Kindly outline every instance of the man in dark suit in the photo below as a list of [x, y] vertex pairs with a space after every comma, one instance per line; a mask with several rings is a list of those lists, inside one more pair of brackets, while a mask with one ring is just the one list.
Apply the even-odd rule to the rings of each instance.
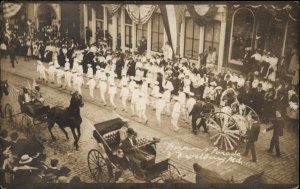
[[86, 26], [86, 36], [85, 34], [86, 39], [86, 43], [89, 47], [90, 43], [90, 39], [92, 36], [92, 32], [88, 26]]
[[127, 157], [134, 167], [137, 175], [138, 176], [142, 178], [144, 178], [145, 177], [143, 173], [142, 167], [142, 163], [146, 160], [144, 155], [143, 152], [136, 148], [137, 146], [137, 142], [135, 138], [137, 135], [137, 134], [132, 128], [128, 128], [127, 133], [127, 137], [122, 143], [121, 148], [124, 152]]
[[283, 136], [283, 131], [284, 119], [282, 117], [280, 112], [278, 111], [276, 111], [276, 118], [271, 119], [272, 126], [263, 131], [264, 133], [268, 131], [273, 130], [273, 135], [271, 141], [270, 146], [268, 150], [269, 153], [273, 153], [273, 149], [275, 146], [276, 153], [276, 157], [280, 157], [281, 153], [280, 155], [279, 137], [282, 136]]
[[198, 129], [197, 123], [196, 123], [199, 118], [201, 118], [202, 106], [202, 104], [199, 97], [198, 96], [196, 104], [193, 107], [193, 108], [189, 114], [189, 116], [192, 116], [192, 131], [196, 136], [197, 134], [197, 127]]
[[252, 159], [253, 162], [256, 162], [257, 158], [256, 160], [255, 142], [259, 139], [258, 138], [260, 131], [260, 126], [258, 122], [255, 120], [259, 120], [258, 119], [255, 114], [250, 114], [249, 120], [248, 120], [250, 125], [250, 129], [246, 132], [247, 141], [246, 145], [246, 149], [244, 153], [241, 155], [247, 156], [249, 152], [249, 150], [251, 151]]
[[261, 119], [262, 114], [262, 110], [263, 106], [265, 93], [262, 89], [262, 85], [260, 82], [257, 87], [258, 88], [253, 89], [253, 100], [252, 107], [257, 113], [260, 117]]
[[210, 102], [210, 98], [211, 97], [207, 96], [205, 97], [205, 101], [202, 107], [201, 116], [201, 120], [199, 124], [198, 129], [199, 130], [202, 125], [204, 129], [205, 134], [206, 133], [208, 133], [207, 124], [206, 126], [206, 121], [209, 117], [214, 111], [214, 105]]

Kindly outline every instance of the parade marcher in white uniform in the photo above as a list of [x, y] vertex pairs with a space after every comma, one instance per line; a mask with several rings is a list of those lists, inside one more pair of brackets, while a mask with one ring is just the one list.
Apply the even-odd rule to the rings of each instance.
[[134, 76], [130, 76], [129, 88], [130, 92], [130, 93], [134, 93], [133, 92], [135, 88], [136, 82], [134, 80]]
[[158, 97], [157, 95], [159, 95], [159, 88], [160, 90], [159, 86], [159, 82], [157, 81], [155, 81], [155, 82], [150, 95], [151, 95], [151, 101], [153, 109], [154, 110], [156, 106], [156, 101]]
[[172, 82], [168, 79], [167, 79], [165, 83], [165, 85], [163, 85], [163, 86], [165, 90], [163, 94], [164, 97], [162, 98], [165, 100], [166, 104], [166, 111], [167, 115], [170, 115], [171, 112], [170, 107], [171, 93], [174, 89]]
[[120, 96], [122, 103], [123, 108], [122, 111], [126, 111], [127, 113], [127, 100], [129, 96], [129, 90], [126, 84], [125, 83], [122, 87], [120, 94]]
[[62, 79], [64, 75], [64, 72], [61, 70], [59, 64], [56, 68], [56, 75], [57, 83], [59, 87], [62, 87]]
[[91, 64], [86, 65], [88, 66], [88, 68], [86, 76], [89, 78], [91, 77], [89, 76], [93, 76], [93, 69]]
[[[186, 115], [186, 94], [181, 88], [179, 91], [178, 97], [181, 109], [182, 116], [183, 115]], [[186, 121], [186, 117], [184, 116], [183, 116], [183, 120]]]
[[135, 116], [136, 110], [135, 112], [136, 104], [136, 103], [139, 97], [140, 90], [138, 85], [136, 83], [134, 86], [134, 89], [131, 96], [131, 109], [132, 115], [130, 116]]
[[70, 59], [66, 58], [65, 66], [64, 67], [68, 69], [69, 71], [70, 69], [70, 65], [69, 60]]
[[157, 94], [156, 95], [157, 99], [155, 103], [156, 115], [156, 119], [158, 123], [158, 126], [161, 126], [161, 115], [163, 110], [165, 106], [165, 100], [163, 98], [163, 94], [159, 93]]
[[37, 63], [37, 70], [39, 77], [40, 80], [44, 80], [47, 81], [46, 75], [45, 71], [46, 73], [46, 68], [45, 67], [42, 63], [42, 62], [38, 60]]
[[146, 96], [147, 95], [142, 92], [140, 92], [139, 95], [139, 97], [136, 102], [136, 110], [139, 118], [139, 122], [142, 122], [142, 118], [143, 118], [145, 122], [143, 123], [146, 125], [148, 121], [148, 119], [146, 115], [147, 100]]
[[112, 83], [109, 83], [109, 90], [108, 90], [110, 102], [110, 104], [114, 107], [112, 108], [116, 109], [116, 106], [114, 102], [114, 98], [116, 93], [116, 87], [114, 82], [110, 82]]
[[71, 86], [72, 74], [68, 68], [63, 69], [65, 70], [64, 75], [64, 79], [65, 77], [64, 82], [63, 88], [66, 89], [68, 85], [69, 90], [70, 89], [73, 88]]
[[175, 97], [174, 98], [175, 102], [173, 108], [171, 119], [171, 123], [174, 128], [174, 131], [178, 132], [177, 131], [179, 130], [178, 126], [178, 122], [181, 110], [179, 99], [177, 96]]
[[90, 95], [92, 98], [93, 100], [94, 98], [94, 90], [96, 85], [96, 81], [94, 80], [93, 76], [89, 76], [89, 80], [88, 80], [87, 84], [89, 87], [89, 91]]
[[76, 77], [74, 82], [76, 87], [76, 92], [77, 90], [79, 94], [82, 95], [82, 93], [81, 88], [84, 83], [84, 81], [81, 73], [77, 73], [77, 77]]
[[189, 123], [190, 121], [191, 123], [191, 119], [189, 115], [189, 114], [192, 110], [194, 106], [196, 103], [196, 101], [194, 97], [194, 93], [192, 92], [190, 92], [189, 95], [189, 97], [187, 101], [186, 106], [187, 111], [186, 112], [186, 118], [189, 118], [187, 119]]
[[127, 78], [125, 73], [123, 73], [122, 76], [119, 86], [120, 87], [122, 88], [125, 84], [126, 87], [128, 83], [128, 76]]
[[148, 95], [148, 84], [145, 77], [144, 76], [143, 81], [141, 88], [141, 91], [146, 95]]
[[107, 91], [107, 78], [106, 73], [105, 73], [103, 68], [101, 68], [100, 71], [99, 85], [97, 86], [99, 86], [100, 94], [102, 100], [104, 104], [105, 107], [106, 105], [106, 100], [105, 95]]
[[55, 69], [54, 64], [55, 63], [51, 62], [49, 63], [49, 67], [47, 71], [49, 76], [49, 78], [52, 84], [53, 82], [54, 84], [55, 76]]

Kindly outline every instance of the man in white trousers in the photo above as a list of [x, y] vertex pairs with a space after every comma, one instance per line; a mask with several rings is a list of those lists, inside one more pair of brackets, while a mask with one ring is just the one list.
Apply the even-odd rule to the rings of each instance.
[[156, 95], [157, 99], [155, 105], [156, 113], [156, 117], [158, 124], [159, 128], [161, 125], [161, 114], [165, 106], [165, 100], [163, 99], [163, 95], [160, 93], [159, 93]]
[[136, 103], [139, 97], [140, 90], [138, 85], [136, 83], [134, 86], [134, 89], [131, 96], [131, 110], [132, 114], [131, 117], [135, 116], [135, 113]]
[[178, 123], [179, 118], [181, 110], [181, 106], [179, 100], [179, 99], [176, 95], [174, 98], [175, 102], [173, 108], [171, 119], [171, 123], [174, 128], [174, 131], [177, 132], [179, 130]]
[[122, 102], [123, 109], [121, 110], [127, 112], [127, 100], [129, 96], [129, 90], [127, 86], [128, 85], [123, 85], [120, 93], [120, 97]]
[[146, 111], [147, 101], [146, 94], [145, 94], [142, 92], [140, 92], [139, 95], [139, 97], [136, 103], [136, 110], [138, 114], [140, 124], [142, 122], [142, 118], [143, 118], [145, 122], [143, 123], [146, 125], [147, 125], [148, 119], [146, 115]]
[[105, 73], [103, 68], [101, 68], [100, 71], [99, 87], [100, 93], [101, 98], [104, 104], [105, 107], [107, 105], [105, 96], [107, 91], [107, 78], [106, 73]]
[[46, 69], [42, 62], [38, 60], [37, 63], [37, 72], [39, 76], [39, 80], [43, 80], [47, 82], [46, 73], [45, 74], [46, 70]]
[[116, 108], [116, 106], [114, 102], [114, 98], [116, 93], [116, 87], [114, 83], [112, 81], [109, 85], [109, 90], [108, 91], [109, 95], [110, 103], [113, 107], [114, 111]]
[[94, 100], [94, 90], [96, 85], [96, 81], [94, 80], [93, 75], [89, 75], [89, 79], [87, 83], [87, 84], [89, 87], [89, 92], [92, 99]]
[[50, 62], [49, 65], [47, 72], [48, 72], [49, 78], [52, 84], [54, 83], [55, 77], [55, 67], [53, 62]]
[[71, 86], [72, 74], [67, 67], [66, 69], [65, 67], [64, 72], [65, 70], [64, 75], [64, 79], [65, 77], [64, 82], [63, 88], [66, 89], [68, 86], [69, 89], [73, 88]]

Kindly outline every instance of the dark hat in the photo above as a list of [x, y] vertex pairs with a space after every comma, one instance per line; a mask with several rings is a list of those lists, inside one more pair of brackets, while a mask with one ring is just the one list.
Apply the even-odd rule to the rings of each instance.
[[17, 132], [13, 132], [10, 136], [11, 139], [13, 140], [17, 140], [19, 136]]
[[56, 167], [58, 163], [58, 159], [51, 159], [50, 164], [52, 167]]
[[2, 130], [0, 134], [0, 135], [2, 138], [6, 138], [8, 135], [8, 131], [6, 130]]
[[69, 174], [71, 170], [67, 167], [63, 166], [63, 168], [62, 166], [59, 172], [60, 177], [61, 176], [65, 176]]
[[132, 135], [136, 135], [136, 133], [132, 128], [128, 128], [127, 131], [128, 134]]
[[200, 171], [202, 167], [197, 163], [194, 163], [193, 165], [193, 169], [197, 172], [199, 172]]

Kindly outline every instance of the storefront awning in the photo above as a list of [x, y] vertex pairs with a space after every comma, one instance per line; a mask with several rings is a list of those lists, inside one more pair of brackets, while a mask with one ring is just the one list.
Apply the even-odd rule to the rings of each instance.
[[10, 18], [17, 14], [18, 12], [21, 8], [23, 4], [21, 3], [3, 3], [2, 6], [3, 13], [3, 17], [6, 19]]
[[147, 23], [147, 22], [151, 17], [157, 6], [158, 5], [126, 5], [126, 9], [128, 13], [128, 14], [132, 21], [136, 24], [143, 24]]

